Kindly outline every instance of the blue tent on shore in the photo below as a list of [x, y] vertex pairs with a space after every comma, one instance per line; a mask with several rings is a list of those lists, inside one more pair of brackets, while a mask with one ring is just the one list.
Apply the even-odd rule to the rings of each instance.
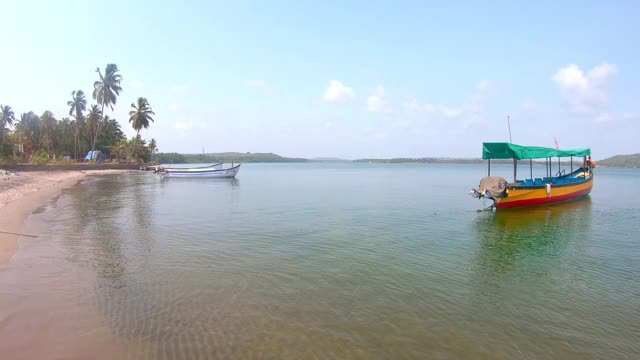
[[106, 156], [100, 151], [89, 151], [86, 156], [84, 160], [88, 161], [92, 160], [101, 161], [106, 159]]

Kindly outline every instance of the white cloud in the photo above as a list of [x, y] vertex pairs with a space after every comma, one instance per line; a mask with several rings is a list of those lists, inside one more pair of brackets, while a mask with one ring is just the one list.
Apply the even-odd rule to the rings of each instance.
[[640, 113], [628, 112], [622, 114], [622, 119], [625, 120], [640, 120]]
[[371, 135], [375, 138], [379, 139], [383, 139], [387, 137], [389, 135], [386, 132], [382, 131], [376, 131]]
[[406, 109], [410, 112], [415, 113], [430, 113], [435, 111], [436, 108], [437, 107], [431, 104], [421, 104], [414, 98], [410, 99], [405, 105]]
[[412, 99], [404, 105], [409, 112], [416, 113], [436, 113], [446, 118], [454, 118], [462, 115], [465, 109], [461, 107], [452, 107], [441, 105], [436, 105], [428, 103], [424, 104], [420, 104], [416, 99]]
[[405, 129], [413, 125], [414, 124], [414, 120], [410, 118], [404, 117], [400, 117], [400, 118], [393, 122], [391, 123], [392, 127], [400, 129]]
[[329, 102], [344, 102], [354, 97], [354, 93], [352, 89], [341, 82], [337, 80], [331, 80], [324, 94], [324, 99]]
[[478, 123], [482, 123], [482, 116], [478, 114], [469, 114], [463, 121], [463, 128], [468, 128], [473, 125]]
[[184, 94], [187, 92], [189, 88], [188, 84], [177, 84], [173, 86], [173, 92], [180, 94]]
[[169, 105], [169, 109], [171, 112], [175, 112], [179, 111], [182, 107], [180, 104], [176, 104], [174, 103]]
[[244, 84], [250, 87], [261, 88], [266, 88], [267, 86], [267, 84], [265, 80], [257, 79], [253, 79], [255, 80], [246, 80]]
[[608, 122], [613, 121], [614, 118], [613, 117], [611, 114], [604, 112], [602, 113], [601, 113], [596, 117], [594, 121], [598, 123], [604, 123]]
[[485, 105], [486, 93], [489, 88], [489, 83], [485, 80], [476, 83], [476, 90], [462, 105], [458, 106], [437, 105], [430, 103], [421, 104], [414, 98], [411, 99], [404, 105], [408, 112], [414, 113], [436, 114], [447, 119], [463, 118], [463, 127], [468, 127], [473, 124], [482, 122]]
[[538, 105], [532, 101], [528, 99], [525, 99], [521, 104], [521, 108], [525, 111], [529, 111], [527, 112], [533, 111], [537, 111], [538, 109]]
[[371, 96], [368, 97], [367, 102], [367, 107], [368, 111], [372, 112], [385, 113], [391, 113], [392, 111], [391, 106], [386, 102], [385, 97], [385, 91], [382, 85], [378, 85]]
[[183, 121], [179, 121], [174, 123], [174, 128], [178, 129], [179, 130], [188, 131], [194, 129], [203, 129], [207, 127], [207, 124], [204, 122]]
[[489, 82], [485, 80], [480, 80], [476, 85], [476, 90], [482, 92], [488, 90], [489, 86]]
[[597, 121], [601, 121], [605, 118], [611, 118], [604, 111], [608, 103], [607, 88], [608, 80], [617, 73], [617, 66], [606, 63], [602, 63], [586, 73], [575, 64], [571, 64], [558, 70], [552, 79], [557, 85], [563, 98], [567, 105], [570, 111], [576, 114], [593, 117]]
[[443, 106], [439, 106], [438, 109], [441, 115], [447, 118], [454, 118], [459, 116], [463, 113], [463, 109], [462, 108], [458, 108]]
[[135, 80], [131, 82], [130, 85], [133, 89], [139, 89], [143, 87], [143, 83], [142, 82], [138, 80]]

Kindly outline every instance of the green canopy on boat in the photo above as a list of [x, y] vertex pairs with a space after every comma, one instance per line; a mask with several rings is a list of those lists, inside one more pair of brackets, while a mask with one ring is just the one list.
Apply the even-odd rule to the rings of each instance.
[[562, 150], [550, 148], [530, 146], [525, 146], [508, 143], [502, 143], [483, 143], [483, 159], [512, 159], [514, 158], [519, 160], [526, 159], [534, 159], [556, 157], [566, 157], [575, 156], [579, 157], [591, 155], [590, 149], [578, 149]]

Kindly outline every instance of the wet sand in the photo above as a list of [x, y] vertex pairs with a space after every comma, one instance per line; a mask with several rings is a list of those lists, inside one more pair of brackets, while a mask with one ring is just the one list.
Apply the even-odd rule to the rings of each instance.
[[32, 234], [24, 226], [24, 221], [32, 212], [52, 198], [61, 193], [63, 189], [69, 188], [88, 176], [93, 175], [117, 173], [131, 170], [82, 170], [80, 171], [48, 171], [26, 172], [19, 173], [20, 176], [12, 175], [6, 175], [0, 176], [0, 265], [8, 262], [18, 249], [18, 239], [29, 239], [29, 236], [22, 236], [14, 234], [38, 235]]
[[72, 268], [51, 278], [51, 269], [56, 262], [48, 263], [56, 257], [56, 246], [43, 242], [40, 237], [21, 236], [7, 233], [16, 233], [39, 236], [47, 230], [39, 221], [31, 221], [29, 216], [67, 189], [91, 175], [111, 174], [131, 170], [90, 170], [85, 171], [62, 171], [28, 172], [0, 177], [0, 265], [4, 265], [0, 279], [4, 290], [0, 290], [0, 351], [9, 359], [59, 358], [123, 358], [122, 345], [110, 335], [109, 328], [89, 304], [93, 302], [78, 294], [84, 290], [83, 284], [90, 284], [94, 282], [90, 275]]

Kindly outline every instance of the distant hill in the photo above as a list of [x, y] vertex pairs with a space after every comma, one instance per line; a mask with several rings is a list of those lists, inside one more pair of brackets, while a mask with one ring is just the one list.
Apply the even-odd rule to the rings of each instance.
[[[449, 158], [393, 158], [391, 159], [362, 159], [354, 160], [354, 162], [367, 163], [423, 163], [427, 164], [431, 163], [436, 164], [440, 163], [445, 164], [476, 164], [485, 163], [487, 160], [477, 159], [471, 159]], [[513, 160], [493, 160], [491, 164], [503, 163], [507, 164], [511, 164]]]
[[223, 153], [188, 154], [170, 153], [160, 153], [156, 154], [156, 161], [163, 164], [172, 163], [214, 163], [221, 162], [228, 163], [232, 162], [241, 163], [252, 163], [275, 162], [306, 162], [310, 160], [302, 158], [288, 158], [272, 153], [250, 153], [228, 152]]
[[636, 154], [624, 155], [618, 155], [605, 159], [598, 161], [596, 165], [598, 166], [617, 167], [640, 167], [640, 153]]
[[316, 157], [318, 158], [313, 158], [309, 159], [310, 161], [329, 162], [349, 162], [352, 160], [348, 160], [335, 157]]
[[[223, 153], [189, 154], [169, 153], [160, 153], [156, 154], [156, 161], [160, 163], [210, 163], [223, 162], [228, 163], [232, 162], [245, 163], [261, 163], [272, 162], [276, 163], [289, 162], [307, 162], [311, 161], [340, 162], [347, 162], [351, 161], [333, 157], [322, 157], [310, 159], [302, 158], [291, 158], [285, 157], [272, 153], [252, 153], [226, 152]], [[380, 159], [374, 158], [353, 160], [353, 162], [360, 163], [413, 163], [436, 164], [477, 164], [486, 163], [486, 161], [478, 158], [447, 158], [426, 157], [422, 158], [402, 158]], [[640, 154], [632, 154], [630, 155], [617, 155], [597, 162], [597, 165], [612, 167], [640, 167]], [[492, 164], [512, 164], [512, 160], [492, 160]], [[570, 163], [564, 160], [562, 164], [567, 165]], [[574, 159], [574, 165], [581, 161]], [[540, 165], [535, 160], [534, 165]]]

